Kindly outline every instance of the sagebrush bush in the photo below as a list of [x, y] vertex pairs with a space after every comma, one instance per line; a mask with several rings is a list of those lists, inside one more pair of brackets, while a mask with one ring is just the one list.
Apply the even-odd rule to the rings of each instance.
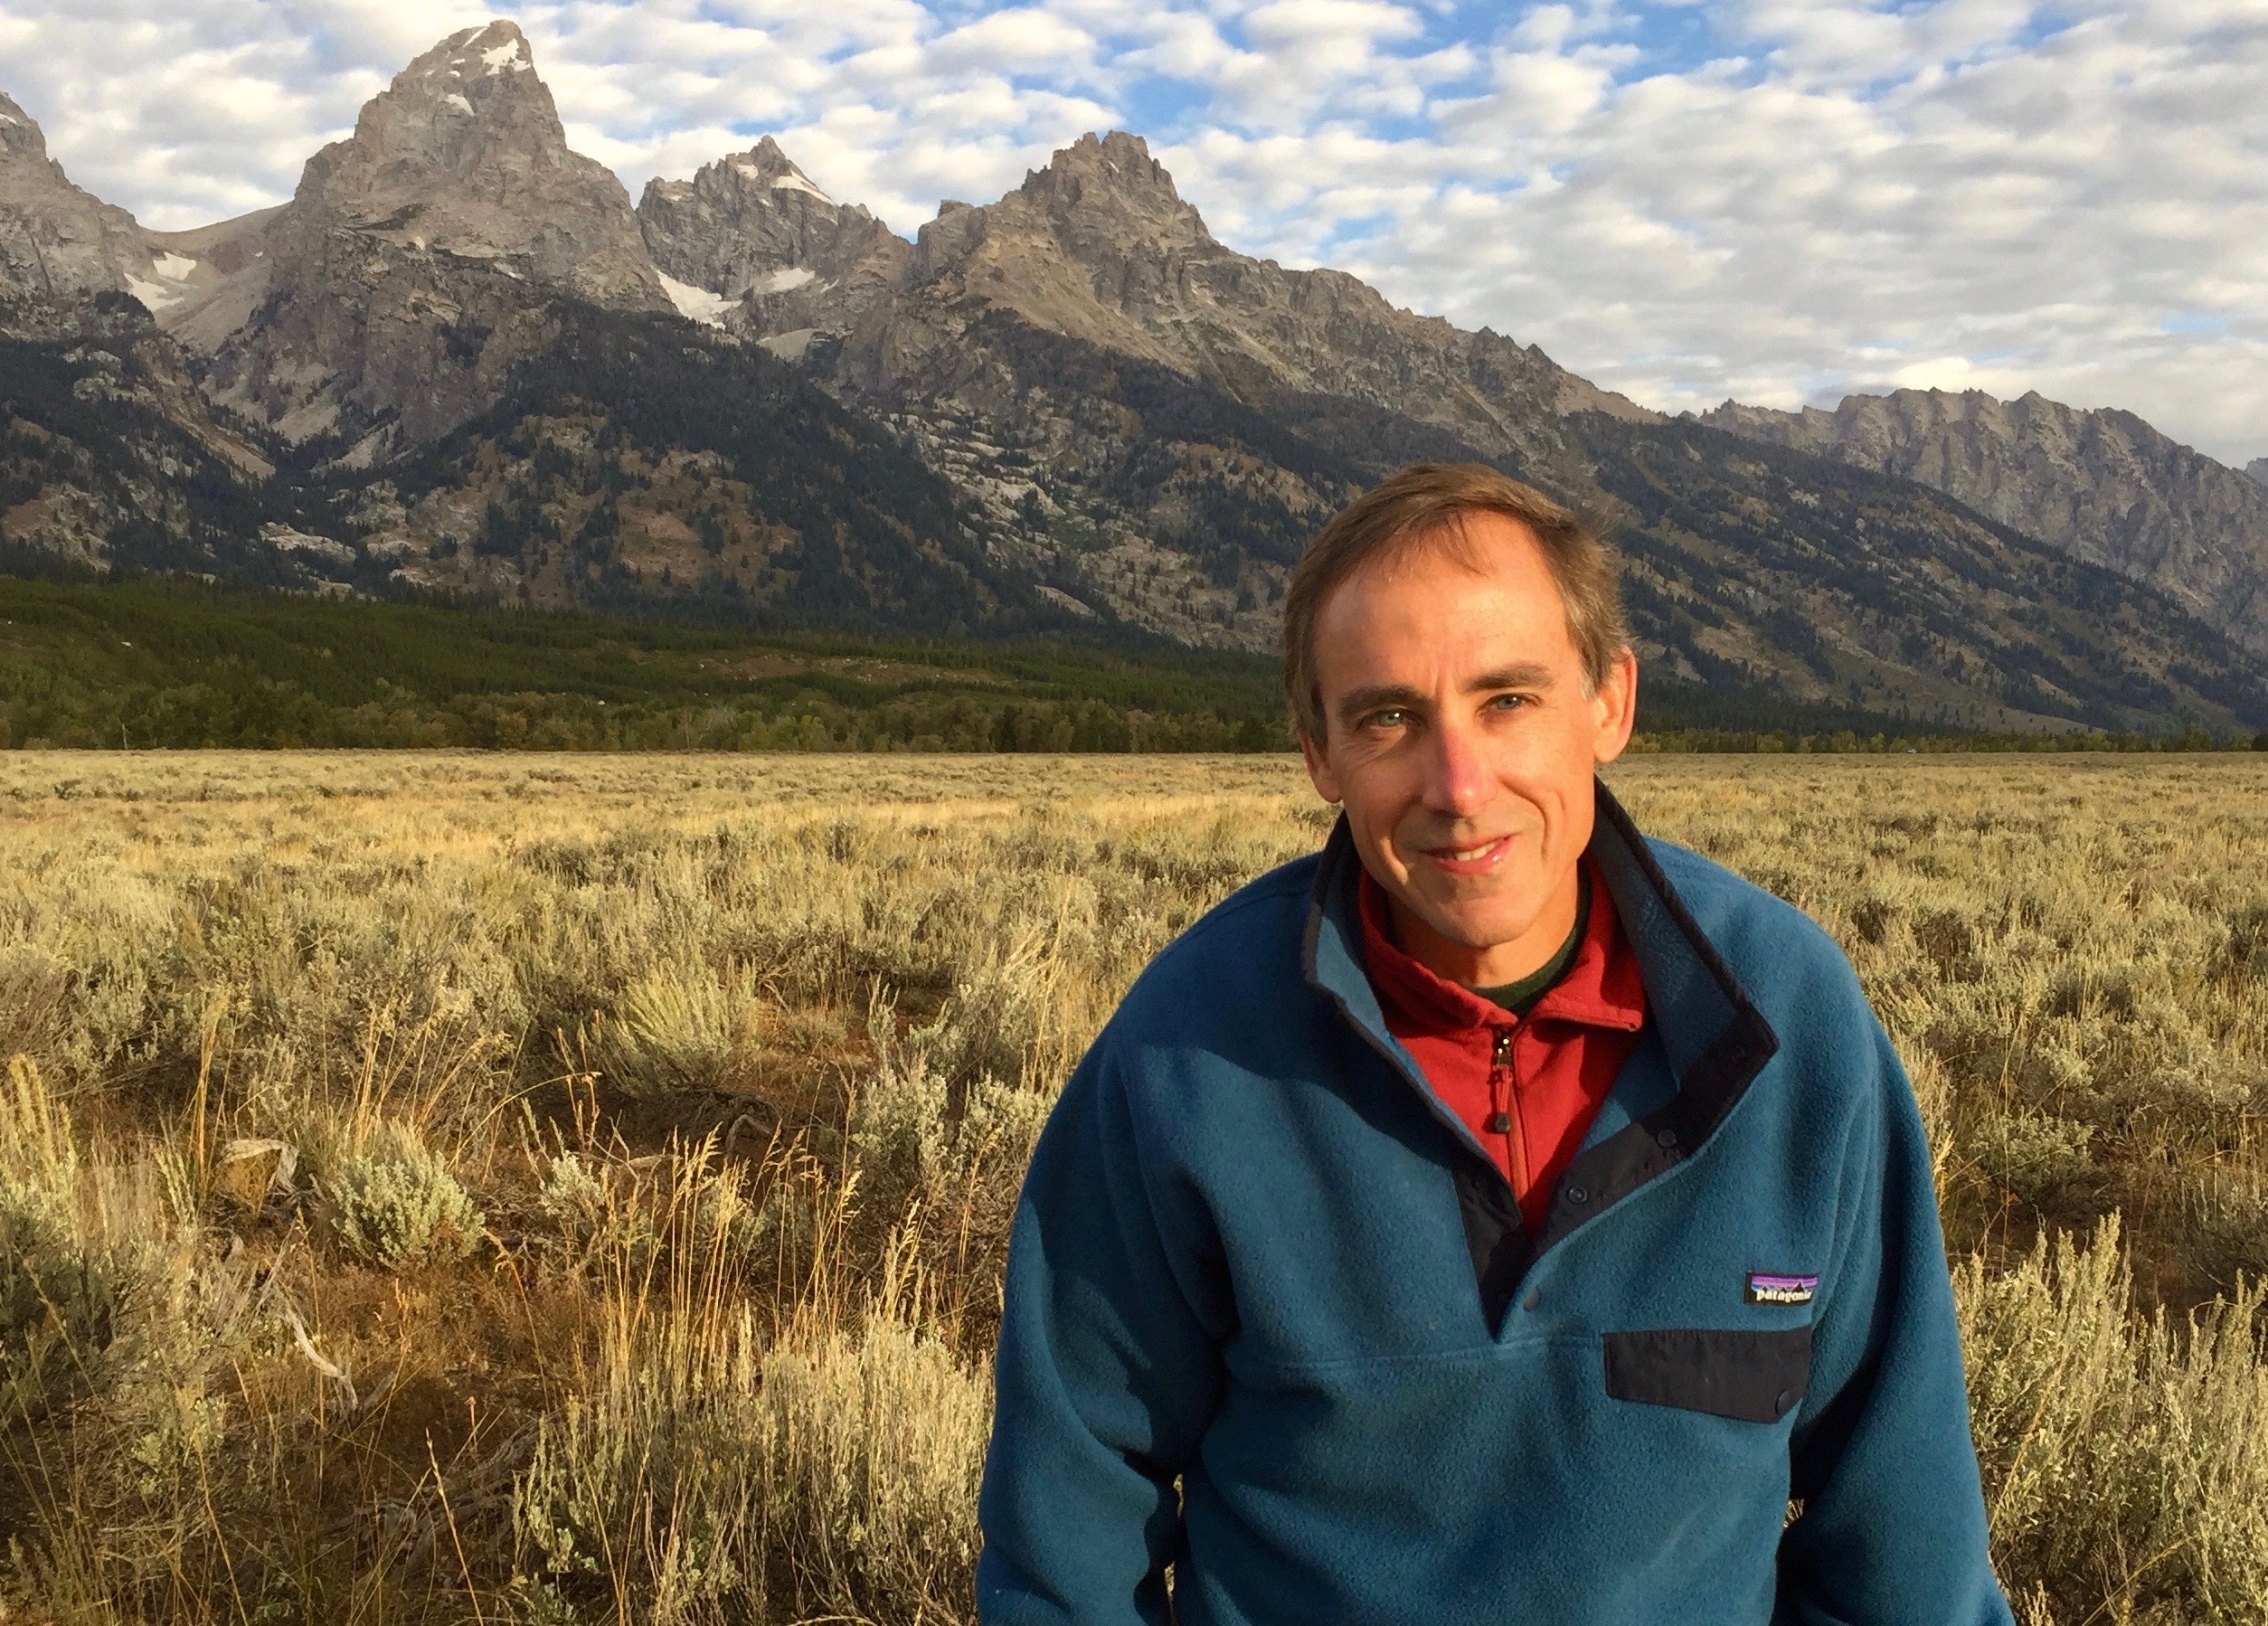
[[385, 1150], [356, 1156], [327, 1182], [337, 1236], [351, 1253], [389, 1271], [452, 1264], [467, 1257], [481, 1240], [486, 1222], [472, 1198], [446, 1163], [412, 1133], [398, 1131], [388, 1137]]
[[857, 1174], [854, 1235], [864, 1251], [877, 1254], [890, 1238], [902, 1236], [916, 1253], [938, 1296], [940, 1314], [958, 1332], [969, 1316], [988, 1338], [997, 1316], [996, 1283], [1004, 1267], [1017, 1186], [1054, 1100], [1054, 1092], [1003, 1082], [987, 1071], [957, 1085], [933, 1064], [928, 1045], [945, 1029], [947, 1054], [968, 1055], [973, 1045], [951, 1034], [953, 1006], [940, 1026], [914, 1031], [904, 1046], [879, 1035], [876, 1065], [852, 1087], [848, 1145]]
[[530, 1465], [515, 1488], [510, 1513], [523, 1588], [568, 1619], [582, 1604], [597, 1618], [651, 1621], [657, 1626], [732, 1618], [762, 1620], [768, 1583], [759, 1461], [763, 1442], [756, 1386], [759, 1360], [749, 1327], [736, 1324], [688, 1336], [682, 1327], [608, 1347], [608, 1361], [591, 1389], [568, 1396], [557, 1413], [543, 1419]]
[[944, 1344], [881, 1314], [855, 1328], [760, 1352], [747, 1320], [666, 1329], [617, 1351], [596, 1388], [547, 1421], [512, 1508], [523, 1568], [555, 1607], [602, 1602], [628, 1618], [657, 1623], [766, 1617], [775, 1603], [794, 1618], [947, 1621], [969, 1617], [976, 1553], [975, 1498], [990, 1412], [989, 1371], [965, 1365]]
[[989, 1365], [970, 1367], [940, 1341], [889, 1316], [873, 1315], [856, 1328], [834, 1332], [812, 1347], [782, 1347], [767, 1353], [761, 1370], [764, 1518], [770, 1540], [794, 1580], [799, 1608], [879, 1621], [954, 1621], [970, 1616], [977, 1549], [976, 1501], [992, 1409]]
[[592, 1059], [618, 1086], [630, 1093], [646, 1094], [731, 1086], [749, 1071], [766, 1028], [764, 1005], [745, 967], [729, 966], [717, 972], [697, 962], [660, 967], [632, 980], [617, 1003], [612, 1021], [602, 1021]]
[[1957, 1272], [1956, 1290], [1998, 1570], [2014, 1592], [2038, 1592], [2065, 1620], [2268, 1621], [2268, 1375], [2260, 1342], [2268, 1327], [2257, 1287], [2186, 1321], [2134, 1313], [2131, 1275], [2115, 1223], [2105, 1223], [2088, 1242], [2046, 1238], [2013, 1269], [1995, 1274], [1973, 1258]]
[[[917, 1324], [926, 1313], [908, 1234], [887, 1238], [882, 1278], [868, 1295], [838, 1280], [802, 1282], [798, 1312], [766, 1333], [749, 1306], [749, 1286], [768, 1277], [742, 1170], [694, 1146], [649, 1169], [646, 1230], [605, 1224], [594, 1243], [596, 1273], [609, 1287], [591, 1380], [542, 1423], [529, 1467], [514, 1489], [511, 1519], [523, 1600], [532, 1613], [566, 1619], [597, 1608], [611, 1618], [666, 1622], [799, 1618], [950, 1621], [964, 1617], [974, 1552], [973, 1497], [989, 1412], [989, 1375]], [[581, 1153], [553, 1159], [546, 1186], [569, 1213], [621, 1205], [616, 1175], [594, 1176]], [[807, 1231], [829, 1256], [847, 1251], [851, 1212], [840, 1202], [809, 1215]], [[795, 1188], [796, 1154], [764, 1170], [777, 1192]]]

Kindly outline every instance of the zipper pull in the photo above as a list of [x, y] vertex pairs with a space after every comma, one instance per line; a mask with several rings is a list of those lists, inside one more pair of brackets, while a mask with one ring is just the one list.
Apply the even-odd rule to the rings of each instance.
[[1513, 1042], [1514, 1031], [1510, 1028], [1500, 1028], [1496, 1031], [1494, 1041], [1494, 1062], [1500, 1065], [1507, 1063]]

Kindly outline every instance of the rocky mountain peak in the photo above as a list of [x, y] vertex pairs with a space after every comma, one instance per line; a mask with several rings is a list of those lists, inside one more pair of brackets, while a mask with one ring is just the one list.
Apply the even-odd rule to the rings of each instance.
[[712, 176], [717, 184], [732, 185], [750, 194], [778, 194], [770, 201], [783, 204], [799, 197], [814, 200], [803, 207], [836, 208], [836, 202], [805, 175], [768, 134], [745, 154], [734, 155], [704, 167], [701, 175]]
[[1044, 169], [1029, 172], [1017, 194], [1060, 222], [1082, 232], [1109, 231], [1120, 238], [1132, 233], [1161, 248], [1187, 248], [1213, 241], [1197, 211], [1180, 198], [1169, 172], [1151, 156], [1143, 138], [1115, 129], [1099, 137], [1091, 132], [1055, 153]]
[[484, 136], [493, 142], [498, 135], [531, 137], [535, 147], [565, 151], [564, 137], [549, 90], [535, 72], [532, 49], [517, 25], [498, 19], [484, 26], [458, 31], [411, 61], [382, 94], [364, 106], [358, 122], [357, 139], [421, 135], [416, 120], [431, 118], [440, 150], [464, 152]]
[[570, 153], [551, 93], [534, 71], [532, 50], [515, 24], [501, 21], [453, 34], [417, 58], [361, 110], [353, 137], [319, 151], [303, 172], [298, 202], [341, 212], [354, 225], [373, 231], [402, 230], [405, 240], [432, 241], [432, 232], [407, 230], [410, 213], [430, 214], [430, 203], [447, 204], [458, 184], [478, 183], [486, 209], [502, 215], [529, 182], [563, 173], [587, 180], [602, 167]]
[[207, 296], [207, 309], [226, 312], [241, 325], [199, 339], [220, 351], [212, 376], [220, 398], [298, 440], [337, 433], [357, 436], [352, 458], [376, 457], [398, 436], [421, 441], [447, 430], [492, 401], [513, 363], [543, 343], [543, 295], [561, 295], [623, 310], [667, 310], [668, 299], [642, 243], [628, 194], [610, 168], [572, 151], [527, 41], [515, 24], [501, 20], [456, 33], [420, 56], [362, 109], [354, 135], [311, 157], [293, 199], [241, 256], [245, 269]]
[[0, 165], [44, 164], [48, 162], [43, 136], [40, 128], [20, 106], [4, 92], [0, 92]]
[[658, 303], [659, 288], [642, 262], [627, 194], [609, 168], [570, 150], [551, 93], [535, 71], [531, 48], [516, 24], [500, 20], [455, 33], [416, 59], [362, 109], [353, 137], [318, 152], [303, 175], [294, 209], [421, 252], [430, 250], [478, 259], [511, 258], [518, 274], [603, 302]]
[[2268, 457], [2261, 457], [2254, 459], [2247, 463], [2244, 471], [2246, 475], [2263, 487], [2268, 487]]
[[[650, 179], [639, 203], [639, 219], [651, 237], [657, 224], [666, 231], [676, 216], [690, 210], [765, 211], [800, 223], [817, 218], [831, 221], [845, 211], [791, 161], [772, 137], [765, 135], [751, 149], [705, 164], [690, 181]], [[854, 207], [850, 212], [864, 216], [867, 212]]]
[[761, 336], [845, 328], [900, 279], [912, 249], [863, 207], [839, 204], [803, 172], [768, 135], [748, 150], [704, 165], [691, 181], [650, 181], [638, 204], [638, 219], [647, 250], [682, 315]]
[[71, 183], [60, 165], [49, 157], [42, 128], [16, 101], [0, 92], [0, 302], [18, 307], [67, 303], [102, 292], [133, 291], [153, 307], [166, 297], [141, 229], [127, 211], [104, 203]]

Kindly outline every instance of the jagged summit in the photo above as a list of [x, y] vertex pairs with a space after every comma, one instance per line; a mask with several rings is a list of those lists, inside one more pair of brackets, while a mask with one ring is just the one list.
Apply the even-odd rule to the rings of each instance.
[[811, 181], [769, 135], [749, 150], [706, 164], [691, 181], [651, 180], [637, 212], [646, 246], [680, 311], [695, 319], [737, 327], [759, 336], [843, 328], [897, 281], [912, 250], [863, 207], [839, 204]]
[[47, 162], [43, 133], [20, 105], [5, 92], [0, 92], [0, 162]]
[[1114, 129], [1101, 137], [1090, 132], [1054, 155], [1045, 168], [1028, 172], [1018, 193], [1057, 218], [1068, 221], [1101, 214], [1148, 222], [1159, 239], [1192, 244], [1212, 241], [1197, 211], [1180, 197], [1169, 171], [1150, 155], [1144, 138]]
[[388, 90], [364, 107], [364, 117], [389, 98], [436, 99], [461, 117], [476, 117], [497, 97], [539, 96], [544, 109], [552, 108], [549, 94], [535, 73], [532, 47], [516, 24], [499, 18], [486, 24], [458, 31], [412, 60], [392, 80]]
[[443, 74], [458, 80], [489, 80], [534, 71], [533, 52], [522, 31], [509, 19], [495, 19], [484, 25], [461, 30], [411, 62], [407, 73]]
[[569, 149], [552, 95], [535, 71], [529, 43], [515, 24], [501, 20], [454, 34], [415, 60], [362, 109], [353, 137], [324, 148], [307, 165], [293, 206], [325, 227], [353, 229], [416, 251], [506, 261], [521, 276], [598, 301], [657, 305], [661, 292], [641, 251], [627, 194], [610, 168]]
[[[704, 196], [738, 196], [761, 208], [793, 204], [798, 198], [815, 200], [817, 206], [832, 211], [840, 206], [789, 159], [773, 137], [767, 134], [745, 153], [729, 155], [704, 165], [692, 180], [650, 179], [639, 203], [642, 217], [650, 200], [677, 206]], [[796, 205], [808, 210], [809, 203]]]
[[1337, 271], [1291, 269], [1234, 251], [1214, 239], [1140, 137], [1115, 131], [1079, 137], [997, 203], [979, 208], [949, 205], [922, 228], [909, 284], [877, 322], [861, 325], [846, 359], [850, 376], [884, 392], [933, 368], [950, 377], [971, 309], [989, 309], [1088, 345], [1155, 363], [1254, 402], [1287, 392], [1360, 400], [1450, 432], [1489, 456], [1518, 455], [1537, 467], [1561, 451], [1556, 420], [1563, 411], [1593, 409], [1640, 416], [1640, 410], [1566, 373], [1537, 351], [1396, 307], [1361, 280]]
[[1062, 186], [1091, 181], [1133, 194], [1155, 194], [1177, 203], [1181, 201], [1170, 173], [1150, 154], [1144, 137], [1118, 128], [1104, 132], [1087, 132], [1054, 152], [1043, 168], [1027, 171], [1019, 191], [1040, 197]]
[[134, 291], [148, 304], [168, 296], [140, 228], [128, 211], [105, 203], [71, 183], [60, 165], [48, 156], [43, 129], [15, 100], [0, 92], [0, 301], [15, 307], [66, 304], [104, 292]]
[[667, 310], [669, 302], [641, 241], [627, 193], [610, 168], [572, 150], [518, 26], [502, 20], [454, 33], [419, 57], [362, 109], [354, 134], [310, 158], [292, 201], [241, 254], [256, 300], [212, 297], [210, 309], [244, 313], [241, 326], [222, 335], [198, 330], [218, 350], [212, 377], [222, 401], [268, 422], [293, 440], [346, 434], [356, 461], [442, 433], [490, 402], [512, 364], [545, 342], [544, 296], [562, 296], [625, 310]]
[[721, 162], [728, 171], [749, 181], [761, 183], [764, 188], [775, 194], [801, 194], [816, 199], [822, 204], [835, 208], [836, 203], [790, 160], [771, 136], [766, 135], [745, 154], [730, 156]]
[[548, 89], [534, 71], [532, 48], [515, 24], [500, 20], [451, 35], [411, 61], [383, 91], [363, 107], [351, 141], [324, 150], [359, 159], [365, 178], [392, 165], [461, 174], [509, 156], [548, 165], [567, 154], [564, 135]]

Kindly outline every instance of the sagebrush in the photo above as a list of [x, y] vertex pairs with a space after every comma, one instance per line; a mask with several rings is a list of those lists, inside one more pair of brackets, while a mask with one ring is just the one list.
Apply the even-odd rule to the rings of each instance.
[[[658, 758], [0, 755], [0, 1517], [7, 1527], [5, 1612], [71, 1621], [965, 1621], [1000, 1271], [1016, 1180], [1056, 1087], [1130, 979], [1160, 946], [1246, 877], [1318, 845], [1329, 822], [1290, 759]], [[2268, 764], [2222, 759], [1649, 759], [1609, 774], [1641, 821], [1791, 897], [1844, 943], [1907, 1059], [1934, 1139], [1999, 1565], [2027, 1621], [2268, 1621], [2268, 1322], [2256, 1283], [2268, 1254]]]

